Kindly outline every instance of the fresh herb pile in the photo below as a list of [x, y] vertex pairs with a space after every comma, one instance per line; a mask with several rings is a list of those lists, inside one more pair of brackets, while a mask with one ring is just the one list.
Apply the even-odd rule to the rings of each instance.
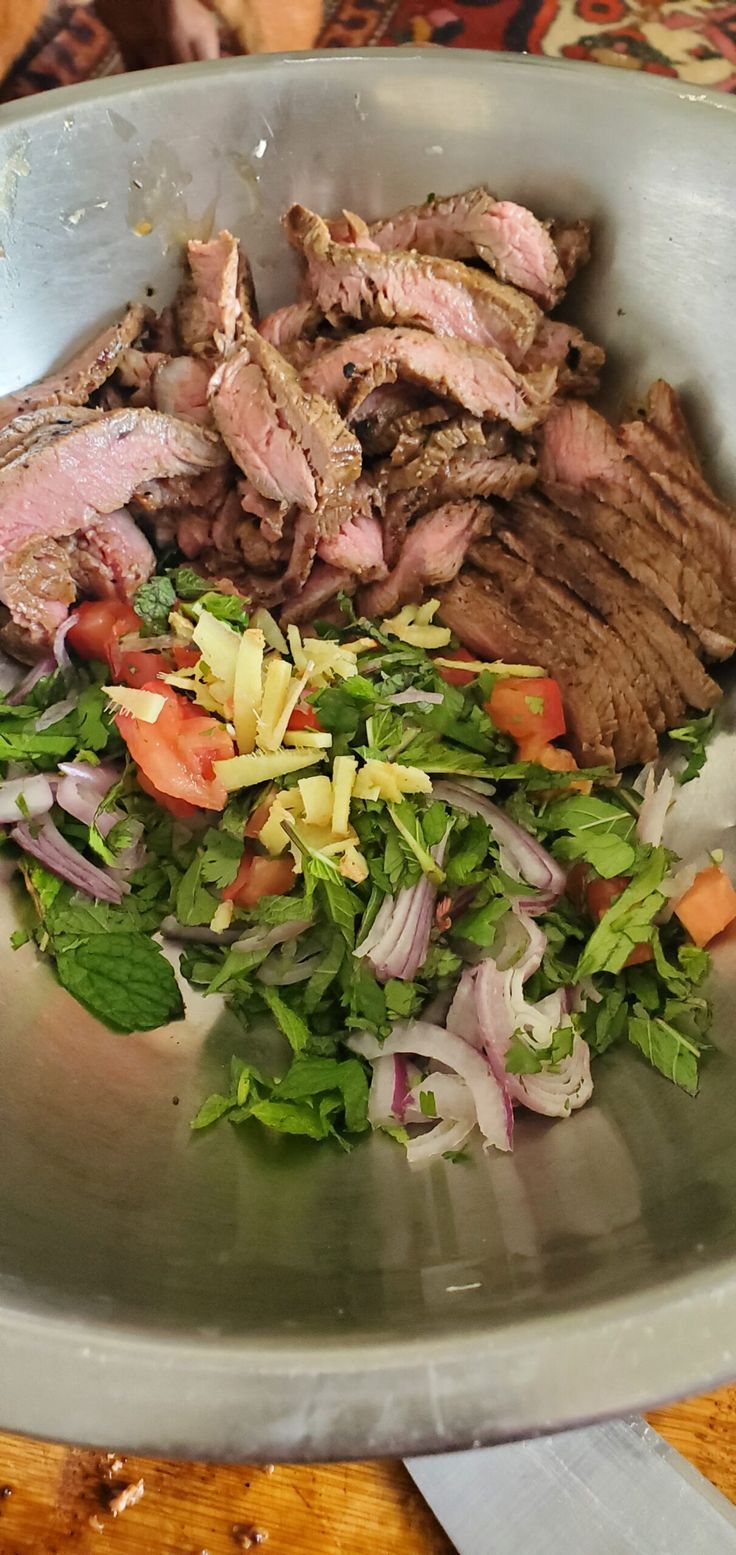
[[[566, 1071], [624, 1042], [686, 1092], [695, 1093], [710, 1011], [701, 988], [710, 962], [667, 909], [676, 861], [661, 843], [641, 841], [642, 797], [610, 771], [555, 771], [517, 756], [514, 741], [494, 724], [487, 707], [505, 667], [480, 669], [466, 685], [449, 684], [437, 660], [456, 652], [425, 609], [423, 624], [409, 612], [401, 628], [354, 619], [346, 602], [344, 624], [316, 627], [316, 636], [353, 654], [355, 668], [303, 689], [301, 726], [313, 732], [311, 764], [229, 792], [223, 809], [180, 818], [140, 787], [109, 692], [110, 667], [68, 660], [40, 677], [20, 700], [0, 700], [0, 815], [30, 896], [32, 924], [12, 937], [16, 947], [31, 937], [54, 964], [59, 981], [90, 1013], [118, 1033], [151, 1030], [185, 1014], [179, 981], [154, 932], [170, 931], [184, 979], [205, 995], [222, 995], [241, 1022], [244, 1038], [223, 1091], [206, 1099], [192, 1125], [254, 1120], [275, 1131], [350, 1144], [373, 1123], [407, 1141], [406, 1123], [422, 1122], [454, 1146], [475, 1080], [461, 1077], [450, 1096], [457, 1033], [458, 985], [480, 988], [480, 972], [493, 981], [472, 1054], [484, 1053], [510, 1116], [510, 1099], [562, 1117], [590, 1093], [577, 1081], [566, 1089]], [[207, 615], [239, 636], [250, 628], [241, 598], [211, 591], [187, 568], [147, 583], [136, 598], [141, 640], [165, 646]], [[340, 851], [304, 820], [300, 782], [336, 772], [341, 758], [350, 758], [358, 775], [349, 805], [349, 843]], [[261, 831], [277, 795], [290, 887], [243, 905], [233, 894], [246, 849], [262, 855]], [[482, 810], [486, 804], [511, 823], [533, 855], [566, 876], [549, 901], [518, 865], [519, 857]], [[79, 856], [92, 884], [63, 879], [40, 857], [37, 833], [49, 821]], [[383, 970], [364, 948], [392, 916], [397, 935], [403, 908], [417, 913], [412, 953], [399, 962], [383, 936]], [[249, 1032], [268, 1026], [282, 1033], [286, 1058], [274, 1074], [249, 1063]], [[59, 763], [84, 794], [85, 769], [101, 776], [93, 801], [73, 814], [59, 802]], [[203, 657], [171, 678], [181, 699], [212, 681]], [[36, 773], [50, 778], [54, 804], [42, 819], [23, 798]], [[699, 768], [707, 729], [703, 720], [676, 734], [687, 747], [689, 777]], [[494, 1047], [493, 1020], [504, 1001], [519, 1023]], [[451, 1037], [446, 1059], [421, 1050], [422, 1031]], [[389, 1101], [377, 1097], [382, 1050], [393, 1055]], [[99, 869], [121, 899], [94, 899]], [[539, 954], [525, 964], [534, 935]], [[407, 973], [418, 943], [419, 965]]]

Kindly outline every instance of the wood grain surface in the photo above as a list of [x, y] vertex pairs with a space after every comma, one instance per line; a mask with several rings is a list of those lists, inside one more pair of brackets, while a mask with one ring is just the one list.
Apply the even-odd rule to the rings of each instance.
[[[267, 1544], [266, 1555], [452, 1555], [452, 1548], [399, 1462], [304, 1466], [225, 1466], [118, 1457], [0, 1435], [0, 1555], [141, 1555], [232, 1555]], [[736, 1503], [736, 1386], [652, 1413], [650, 1423]]]

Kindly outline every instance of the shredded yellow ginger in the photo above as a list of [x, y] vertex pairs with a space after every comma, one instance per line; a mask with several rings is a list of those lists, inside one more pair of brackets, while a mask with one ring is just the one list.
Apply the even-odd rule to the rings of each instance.
[[395, 617], [386, 619], [381, 623], [383, 632], [387, 635], [394, 636], [408, 645], [426, 649], [446, 647], [452, 639], [450, 629], [431, 624], [440, 604], [440, 600], [432, 599], [421, 605], [411, 604], [404, 606]]
[[129, 714], [144, 723], [155, 724], [165, 704], [165, 697], [158, 693], [144, 690], [119, 686], [103, 686], [102, 689], [112, 707], [116, 711]]

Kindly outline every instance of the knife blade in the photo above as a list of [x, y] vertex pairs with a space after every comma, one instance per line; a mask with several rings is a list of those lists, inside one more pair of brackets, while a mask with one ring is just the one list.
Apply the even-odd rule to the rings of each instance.
[[641, 1419], [636, 1417], [492, 1448], [406, 1460], [406, 1467], [460, 1555], [613, 1555], [736, 1555], [736, 1510], [703, 1476]]

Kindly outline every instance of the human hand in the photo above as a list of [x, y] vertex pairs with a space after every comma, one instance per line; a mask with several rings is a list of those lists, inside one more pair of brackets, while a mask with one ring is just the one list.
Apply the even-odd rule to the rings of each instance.
[[217, 18], [200, 0], [97, 0], [98, 13], [117, 38], [127, 68], [135, 69], [218, 57], [220, 51]]

